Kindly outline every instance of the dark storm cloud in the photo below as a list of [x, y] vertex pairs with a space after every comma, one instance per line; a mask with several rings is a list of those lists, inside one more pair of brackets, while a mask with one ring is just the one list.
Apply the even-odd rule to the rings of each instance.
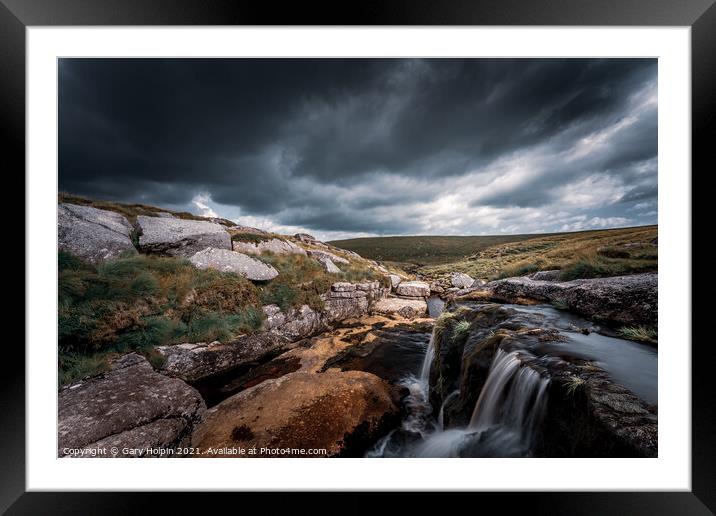
[[[394, 234], [433, 231], [478, 233], [500, 228], [495, 219], [518, 225], [523, 216], [525, 230], [554, 229], [574, 216], [597, 221], [624, 219], [617, 205], [656, 198], [656, 105], [656, 60], [647, 59], [432, 59], [62, 59], [59, 68], [59, 188], [84, 195], [189, 207], [199, 194], [224, 216], [260, 217], [272, 224], [329, 232]], [[550, 213], [550, 206], [559, 207], [563, 218], [544, 217], [543, 226], [535, 225], [538, 210]], [[604, 203], [583, 196], [579, 184], [604, 195]], [[614, 205], [615, 217], [609, 217], [605, 203]], [[481, 219], [464, 212], [483, 209]]]

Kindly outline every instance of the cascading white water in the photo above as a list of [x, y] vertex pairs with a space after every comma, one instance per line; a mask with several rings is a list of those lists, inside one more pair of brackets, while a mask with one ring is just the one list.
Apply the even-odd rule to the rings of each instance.
[[434, 339], [434, 331], [430, 338], [425, 357], [422, 366], [420, 376], [420, 380], [425, 386], [426, 392], [429, 387], [429, 379], [430, 371], [435, 352]]
[[533, 369], [522, 364], [520, 353], [516, 351], [509, 352], [499, 349], [494, 358], [486, 381], [474, 409], [468, 429], [473, 431], [484, 432], [491, 429], [497, 433], [504, 432], [510, 434], [512, 442], [528, 451], [542, 419], [546, 403], [546, 391], [549, 381]]

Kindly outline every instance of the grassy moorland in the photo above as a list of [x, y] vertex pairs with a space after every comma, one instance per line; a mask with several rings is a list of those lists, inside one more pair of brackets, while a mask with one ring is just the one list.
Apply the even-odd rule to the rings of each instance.
[[463, 272], [477, 278], [491, 279], [522, 275], [542, 270], [561, 269], [561, 279], [569, 279], [610, 276], [656, 270], [658, 262], [658, 246], [654, 243], [657, 236], [657, 226], [551, 234], [487, 237], [392, 237], [348, 240], [331, 242], [336, 246], [355, 251], [372, 258], [380, 256], [416, 264], [414, 271], [428, 278], [438, 277], [454, 271]]
[[405, 236], [361, 238], [331, 241], [331, 245], [358, 253], [362, 256], [375, 260], [409, 264], [421, 266], [448, 263], [460, 260], [479, 251], [495, 245], [526, 240], [535, 238], [534, 234], [519, 235], [473, 236]]
[[185, 258], [133, 255], [95, 265], [89, 264], [62, 250], [58, 255], [58, 316], [60, 385], [65, 384], [106, 369], [110, 356], [132, 350], [142, 353], [157, 366], [162, 357], [154, 350], [155, 346], [184, 342], [230, 341], [240, 335], [261, 330], [264, 320], [262, 305], [275, 303], [285, 310], [307, 304], [317, 310], [324, 306], [320, 295], [327, 291], [333, 282], [371, 280], [382, 277], [373, 269], [359, 262], [344, 265], [341, 273], [327, 273], [320, 263], [304, 255], [273, 255], [265, 253], [258, 258], [273, 265], [279, 272], [279, 277], [267, 282], [252, 282], [237, 274], [197, 269]]

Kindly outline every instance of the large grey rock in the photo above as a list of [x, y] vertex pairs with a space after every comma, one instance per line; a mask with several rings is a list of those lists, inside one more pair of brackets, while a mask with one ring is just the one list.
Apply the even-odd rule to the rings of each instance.
[[402, 279], [401, 277], [395, 274], [388, 274], [387, 276], [390, 282], [392, 288], [394, 289], [401, 283]]
[[471, 287], [474, 283], [474, 279], [468, 275], [460, 272], [456, 272], [451, 274], [450, 278], [451, 286], [462, 289]]
[[215, 342], [211, 343], [182, 344], [166, 346], [159, 346], [155, 349], [166, 358], [161, 370], [167, 374], [191, 382], [216, 375], [244, 364], [259, 360], [269, 355], [289, 349], [290, 341], [281, 335], [270, 332], [263, 332], [258, 334], [243, 336], [232, 342], [226, 343]]
[[237, 252], [225, 249], [208, 248], [194, 254], [190, 259], [190, 262], [200, 269], [210, 268], [225, 272], [232, 272], [243, 276], [252, 281], [264, 281], [273, 279], [278, 275], [278, 271], [270, 265], [258, 260]]
[[262, 308], [267, 318], [266, 323], [267, 328], [293, 342], [316, 334], [323, 330], [325, 326], [322, 313], [312, 309], [307, 305], [291, 309], [285, 313], [276, 305], [268, 305]]
[[430, 287], [428, 283], [420, 281], [409, 281], [405, 282], [401, 282], [395, 289], [396, 294], [409, 297], [428, 297], [430, 294]]
[[58, 456], [77, 456], [72, 450], [105, 450], [99, 457], [112, 457], [111, 447], [116, 445], [121, 451], [123, 447], [144, 449], [158, 447], [169, 449], [187, 445], [193, 428], [197, 424], [206, 408], [204, 401], [196, 390], [182, 381], [155, 372], [147, 360], [137, 354], [129, 354], [118, 360], [109, 372], [62, 389], [58, 396]]
[[325, 260], [321, 262], [325, 268], [326, 272], [335, 274], [340, 273], [341, 273], [341, 270], [334, 264], [332, 260], [328, 259], [325, 259]]
[[294, 235], [294, 237], [303, 242], [307, 243], [311, 243], [317, 241], [317, 239], [313, 236], [309, 234], [303, 233], [298, 233]]
[[118, 213], [87, 206], [63, 203], [58, 205], [58, 248], [93, 263], [118, 257], [123, 253], [137, 253], [131, 239], [132, 227], [124, 216]]
[[656, 326], [658, 311], [658, 273], [645, 273], [632, 275], [604, 278], [584, 279], [562, 282], [535, 280], [527, 277], [509, 278], [492, 282], [486, 285], [494, 299], [509, 302], [520, 302], [525, 299], [564, 305], [566, 309], [592, 319], [627, 325], [639, 325]]
[[139, 249], [144, 252], [167, 254], [178, 256], [189, 256], [209, 247], [231, 250], [231, 237], [224, 227], [217, 223], [205, 221], [158, 217], [140, 216], [136, 219], [142, 233], [139, 238]]
[[397, 314], [408, 319], [426, 316], [428, 308], [426, 301], [419, 299], [413, 299], [395, 298], [391, 297], [378, 300], [372, 305], [370, 310], [372, 314], [385, 315], [390, 315]]
[[350, 264], [349, 260], [330, 252], [325, 251], [311, 250], [307, 250], [308, 255], [322, 263], [325, 263], [325, 261], [332, 261], [333, 263], [346, 264]]
[[233, 250], [239, 252], [248, 254], [259, 255], [265, 252], [270, 252], [274, 254], [297, 254], [306, 255], [306, 251], [301, 247], [293, 243], [286, 240], [276, 238], [272, 238], [260, 242], [240, 241], [233, 241]]

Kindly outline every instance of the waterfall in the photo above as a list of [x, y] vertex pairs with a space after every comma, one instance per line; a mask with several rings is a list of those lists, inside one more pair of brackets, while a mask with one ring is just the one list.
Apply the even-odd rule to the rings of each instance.
[[524, 448], [529, 449], [533, 438], [541, 422], [546, 404], [546, 391], [549, 381], [530, 367], [523, 366], [519, 352], [509, 352], [499, 349], [494, 358], [487, 379], [476, 404], [468, 429], [480, 432], [498, 428], [503, 432], [508, 432]]
[[429, 388], [429, 381], [430, 371], [435, 352], [434, 339], [435, 335], [433, 330], [428, 346], [422, 366], [420, 376], [420, 381], [425, 387], [426, 393]]

